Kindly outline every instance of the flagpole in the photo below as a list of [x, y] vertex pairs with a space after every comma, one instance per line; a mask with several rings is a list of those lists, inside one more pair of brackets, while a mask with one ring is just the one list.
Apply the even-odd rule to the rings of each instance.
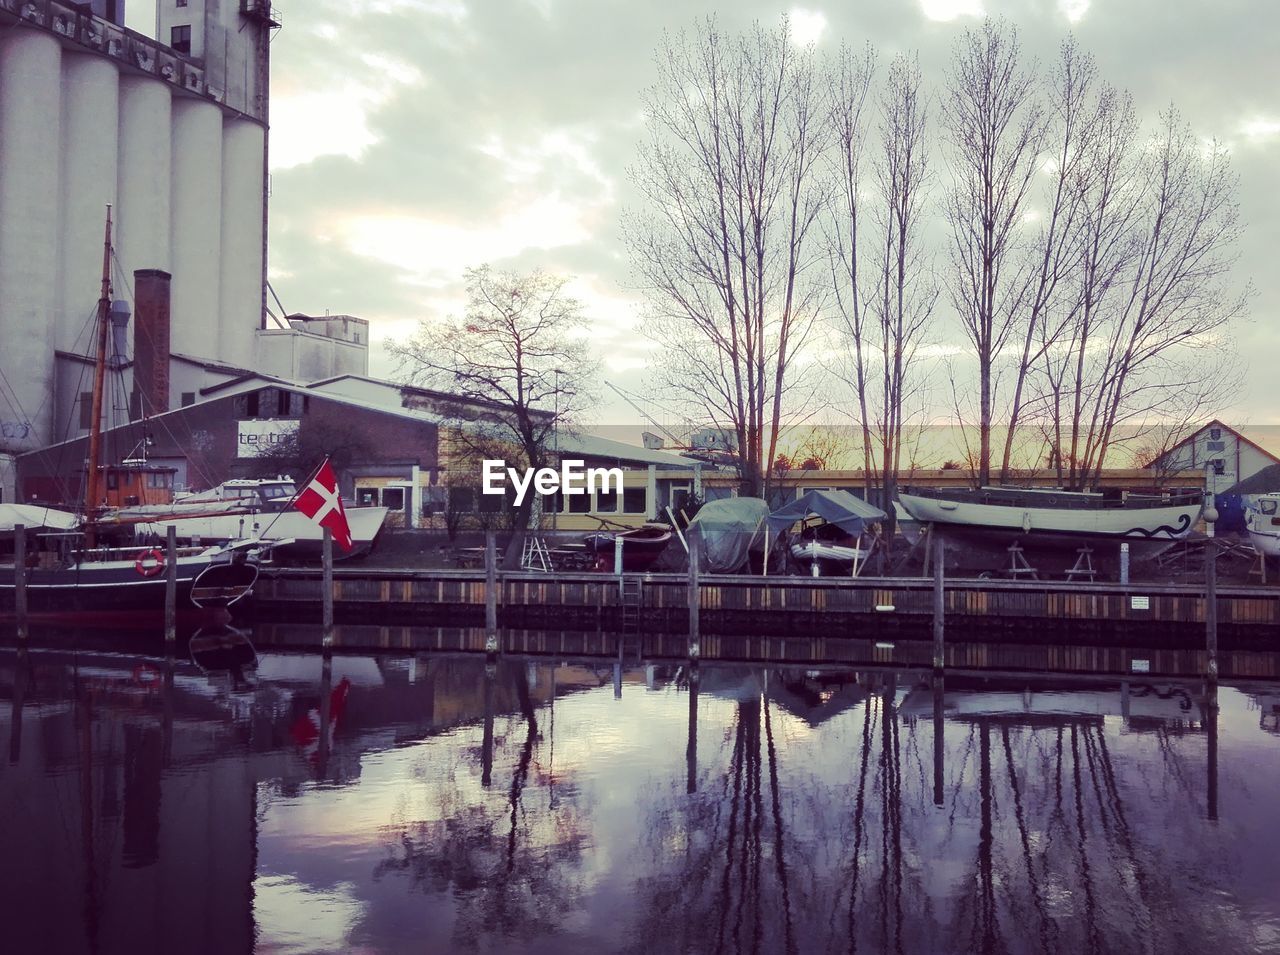
[[327, 455], [315, 469], [307, 480], [296, 485], [294, 494], [282, 509], [277, 511], [271, 522], [263, 530], [259, 532], [258, 539], [262, 539], [278, 519], [280, 515], [288, 511], [293, 505], [301, 494], [315, 479], [331, 458]]

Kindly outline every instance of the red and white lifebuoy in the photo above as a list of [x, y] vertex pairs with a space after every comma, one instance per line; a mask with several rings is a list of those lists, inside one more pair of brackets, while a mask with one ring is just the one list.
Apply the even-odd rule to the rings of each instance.
[[140, 553], [135, 562], [135, 569], [138, 574], [144, 577], [152, 577], [157, 575], [165, 568], [166, 560], [164, 552], [157, 548], [153, 548]]

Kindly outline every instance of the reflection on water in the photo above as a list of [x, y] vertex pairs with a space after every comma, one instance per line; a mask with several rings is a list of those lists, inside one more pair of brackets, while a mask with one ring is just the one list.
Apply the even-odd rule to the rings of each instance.
[[888, 952], [1275, 951], [1280, 945], [1280, 837], [1272, 820], [1280, 779], [1280, 688], [1104, 679], [1011, 677], [707, 665], [685, 667], [436, 655], [333, 655], [258, 652], [231, 633], [203, 640], [170, 659], [95, 651], [39, 650], [0, 653], [0, 719], [10, 747], [0, 777], [6, 866], [0, 867], [8, 951], [115, 951]]

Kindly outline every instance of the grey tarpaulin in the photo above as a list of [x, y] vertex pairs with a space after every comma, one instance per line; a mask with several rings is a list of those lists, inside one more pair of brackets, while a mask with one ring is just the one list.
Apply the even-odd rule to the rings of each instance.
[[732, 573], [738, 571], [746, 561], [749, 549], [763, 545], [765, 520], [769, 512], [768, 504], [763, 499], [748, 497], [735, 497], [711, 501], [703, 505], [690, 523], [689, 533], [699, 533], [703, 544], [701, 565], [708, 573]]
[[882, 521], [887, 517], [882, 510], [865, 502], [849, 492], [840, 490], [809, 490], [802, 496], [769, 515], [767, 521], [771, 534], [781, 533], [795, 523], [810, 517], [818, 517], [845, 530], [853, 537], [864, 533], [867, 524]]

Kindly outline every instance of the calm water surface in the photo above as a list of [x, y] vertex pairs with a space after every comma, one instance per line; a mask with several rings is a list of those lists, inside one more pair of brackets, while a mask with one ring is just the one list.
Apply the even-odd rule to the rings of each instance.
[[287, 654], [230, 648], [197, 662], [101, 652], [0, 650], [0, 732], [9, 752], [0, 765], [4, 950], [12, 952], [902, 952], [1280, 952], [1279, 688], [1262, 684], [1220, 687], [1216, 712], [1200, 685], [950, 675], [941, 687], [919, 674], [711, 666], [683, 668], [437, 656]]

